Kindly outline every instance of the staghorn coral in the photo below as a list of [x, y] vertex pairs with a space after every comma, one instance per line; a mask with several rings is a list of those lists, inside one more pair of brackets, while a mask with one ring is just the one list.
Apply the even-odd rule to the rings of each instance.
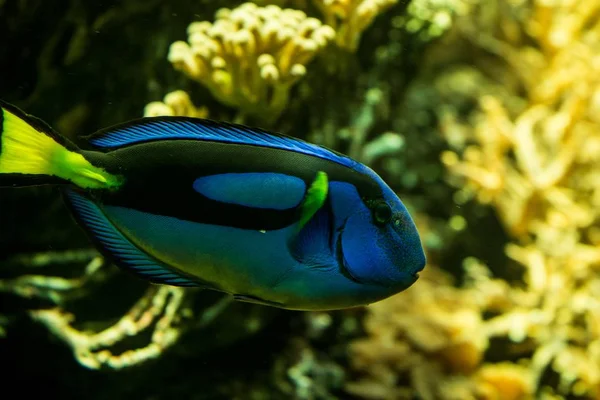
[[245, 3], [234, 9], [220, 9], [216, 14], [216, 22], [194, 22], [188, 28], [189, 42], [178, 41], [172, 44], [168, 56], [174, 67], [208, 88], [214, 97], [224, 104], [239, 109], [243, 112], [268, 121], [274, 121], [287, 106], [291, 87], [307, 73], [306, 65], [335, 37], [335, 32], [315, 18], [310, 18], [302, 11], [271, 6], [259, 7], [252, 3]]
[[349, 51], [355, 51], [359, 44], [361, 35], [365, 29], [369, 27], [377, 16], [396, 4], [399, 0], [313, 0], [313, 2], [321, 11], [325, 18], [325, 23], [335, 29], [336, 33], [336, 42], [338, 46]]

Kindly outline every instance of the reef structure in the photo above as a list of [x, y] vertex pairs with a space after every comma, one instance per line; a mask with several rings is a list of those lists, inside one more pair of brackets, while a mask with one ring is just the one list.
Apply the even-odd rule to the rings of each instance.
[[[600, 6], [597, 2], [535, 1], [521, 2], [480, 2], [455, 22], [449, 34], [433, 51], [431, 59], [438, 61], [440, 53], [454, 63], [431, 80], [444, 102], [437, 109], [442, 134], [451, 148], [440, 156], [448, 172], [448, 182], [458, 188], [453, 201], [461, 207], [491, 206], [507, 234], [503, 276], [495, 276], [486, 264], [469, 256], [464, 259], [464, 283], [456, 288], [435, 266], [422, 276], [425, 281], [405, 293], [370, 307], [365, 324], [369, 336], [354, 343], [353, 363], [362, 377], [347, 385], [350, 392], [371, 399], [405, 398], [415, 394], [425, 399], [598, 399], [600, 395], [600, 123], [599, 115], [600, 81], [597, 72], [600, 61]], [[444, 48], [465, 49], [449, 58]]]
[[168, 58], [175, 68], [206, 87], [217, 100], [242, 112], [268, 122], [277, 119], [288, 103], [291, 86], [307, 74], [307, 64], [335, 38], [334, 30], [317, 19], [308, 17], [302, 10], [284, 9], [274, 5], [259, 7], [253, 3], [245, 3], [234, 9], [223, 8], [217, 11], [214, 22], [194, 22], [188, 28], [188, 42], [178, 41], [171, 45]]
[[353, 52], [357, 49], [362, 34], [373, 22], [377, 16], [390, 8], [398, 2], [398, 0], [313, 0], [313, 3], [320, 9], [324, 16], [325, 23], [333, 28], [336, 32], [336, 43], [341, 48]]

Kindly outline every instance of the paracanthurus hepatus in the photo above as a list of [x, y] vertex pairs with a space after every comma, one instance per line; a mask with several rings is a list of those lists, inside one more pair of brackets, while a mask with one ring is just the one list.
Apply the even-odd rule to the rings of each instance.
[[155, 283], [180, 286], [193, 286], [225, 292], [239, 300], [297, 310], [330, 310], [364, 305], [386, 298], [407, 288], [414, 283], [425, 264], [425, 256], [415, 224], [400, 199], [377, 174], [364, 165], [336, 152], [295, 138], [238, 125], [185, 117], [164, 117], [144, 118], [107, 128], [86, 138], [83, 146], [77, 147], [41, 121], [6, 103], [0, 103], [0, 186], [60, 185], [72, 212], [102, 253], [116, 265]]

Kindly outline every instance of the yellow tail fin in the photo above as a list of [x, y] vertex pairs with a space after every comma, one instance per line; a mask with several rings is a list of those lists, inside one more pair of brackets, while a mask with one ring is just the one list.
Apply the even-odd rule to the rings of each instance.
[[66, 140], [62, 140], [53, 132], [37, 120], [32, 118], [13, 106], [0, 102], [0, 176], [9, 174], [21, 182], [23, 177], [32, 177], [38, 185], [41, 177], [45, 176], [57, 178], [70, 182], [82, 188], [92, 189], [103, 188], [115, 188], [120, 186], [121, 180], [118, 176], [113, 175], [100, 168], [96, 167], [84, 158], [72, 145], [68, 146]]

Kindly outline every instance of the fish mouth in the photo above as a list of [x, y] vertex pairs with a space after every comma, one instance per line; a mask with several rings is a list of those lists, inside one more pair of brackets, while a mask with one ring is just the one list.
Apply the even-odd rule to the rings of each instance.
[[424, 255], [422, 261], [422, 262], [419, 263], [419, 267], [415, 270], [417, 271], [412, 274], [413, 280], [413, 281], [411, 284], [416, 282], [419, 278], [420, 276], [420, 272], [422, 272], [426, 265], [426, 259]]
[[416, 271], [413, 275], [415, 276], [415, 280], [419, 278], [419, 273], [426, 267], [427, 261], [425, 254], [423, 252], [422, 256], [422, 260], [420, 260], [419, 266], [416, 270]]
[[420, 272], [425, 268], [426, 264], [426, 263], [424, 260], [423, 263], [421, 265], [412, 275], [413, 276], [415, 281], [420, 277]]

